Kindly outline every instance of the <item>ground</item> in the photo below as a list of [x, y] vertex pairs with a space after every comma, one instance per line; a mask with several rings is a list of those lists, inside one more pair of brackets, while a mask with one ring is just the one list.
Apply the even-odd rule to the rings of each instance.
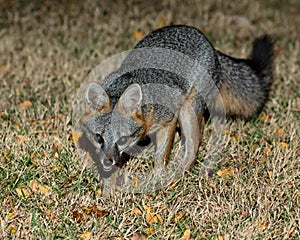
[[[300, 101], [300, 39], [300, 5], [297, 0], [231, 1], [215, 0], [203, 1], [98, 1], [14, 1], [0, 0], [0, 122], [0, 183], [0, 239], [144, 239], [299, 239], [300, 231], [300, 173], [299, 169], [300, 151], [299, 145]], [[199, 177], [199, 167], [205, 153], [210, 132], [206, 130], [198, 161], [191, 172], [167, 188], [148, 194], [135, 194], [117, 193], [109, 198], [101, 195], [101, 183], [90, 168], [86, 168], [74, 145], [72, 137], [72, 102], [80, 85], [91, 69], [109, 57], [132, 48], [142, 36], [159, 27], [171, 24], [185, 24], [195, 26], [204, 32], [217, 49], [236, 57], [246, 57], [250, 50], [253, 39], [265, 33], [271, 34], [275, 41], [275, 55], [274, 82], [268, 103], [258, 118], [248, 121], [238, 120], [228, 124], [224, 136], [226, 143], [212, 178], [204, 179]]]

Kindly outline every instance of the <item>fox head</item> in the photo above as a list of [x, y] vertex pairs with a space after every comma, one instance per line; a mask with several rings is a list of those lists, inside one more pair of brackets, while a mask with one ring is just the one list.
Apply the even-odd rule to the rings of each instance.
[[137, 84], [133, 84], [128, 87], [119, 98], [114, 107], [112, 106], [112, 102], [105, 90], [97, 83], [91, 82], [86, 92], [86, 100], [90, 110], [91, 111], [80, 120], [83, 126], [84, 133], [94, 149], [94, 154], [93, 159], [98, 167], [100, 172], [100, 175], [109, 177], [114, 171], [118, 167], [125, 161], [128, 160], [129, 156], [138, 151], [142, 147], [150, 143], [150, 139], [145, 128], [145, 123], [141, 109], [142, 101], [142, 94], [141, 87]]

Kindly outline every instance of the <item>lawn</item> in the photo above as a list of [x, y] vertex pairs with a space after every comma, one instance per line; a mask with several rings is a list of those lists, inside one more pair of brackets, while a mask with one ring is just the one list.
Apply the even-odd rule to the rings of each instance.
[[[300, 5], [297, 0], [231, 1], [214, 0], [164, 1], [77, 1], [73, 0], [67, 1], [16, 1], [0, 0], [0, 183], [0, 239], [206, 239], [300, 239], [300, 81]], [[72, 135], [73, 110], [72, 104], [82, 83], [90, 71], [110, 57], [133, 48], [140, 38], [154, 29], [171, 24], [185, 24], [194, 26], [202, 30], [217, 49], [236, 57], [247, 57], [254, 38], [265, 33], [271, 34], [275, 41], [275, 54], [274, 81], [269, 101], [261, 114], [251, 121], [238, 120], [227, 123], [224, 133], [225, 144], [211, 178], [199, 178], [200, 164], [206, 153], [210, 134], [210, 123], [206, 124], [204, 138], [198, 160], [193, 170], [168, 187], [154, 192], [137, 194], [118, 192], [111, 196], [102, 196], [101, 183], [92, 167], [88, 167], [77, 150]]]

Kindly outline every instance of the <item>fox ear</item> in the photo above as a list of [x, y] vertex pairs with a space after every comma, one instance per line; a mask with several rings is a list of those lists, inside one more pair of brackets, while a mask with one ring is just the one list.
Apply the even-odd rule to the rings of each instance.
[[100, 112], [109, 110], [111, 107], [109, 98], [106, 92], [105, 91], [98, 83], [93, 82], [89, 84], [86, 94], [86, 100], [91, 109], [96, 110]]
[[121, 96], [116, 106], [116, 109], [120, 112], [127, 115], [130, 115], [137, 112], [141, 104], [142, 98], [142, 92], [140, 86], [137, 84], [132, 84], [127, 88]]

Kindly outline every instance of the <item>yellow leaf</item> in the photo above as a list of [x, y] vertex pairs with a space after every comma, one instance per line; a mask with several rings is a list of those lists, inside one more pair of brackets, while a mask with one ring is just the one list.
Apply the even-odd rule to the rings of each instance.
[[49, 209], [48, 208], [45, 212], [45, 213], [47, 216], [51, 216], [51, 210]]
[[181, 236], [180, 240], [189, 240], [191, 235], [191, 233], [190, 228], [187, 228], [184, 233], [182, 237]]
[[261, 115], [260, 118], [261, 121], [265, 121], [267, 117], [267, 115]]
[[16, 188], [17, 195], [20, 197], [29, 197], [32, 193], [30, 190], [23, 186], [18, 187], [20, 188]]
[[51, 187], [50, 187], [46, 185], [38, 185], [38, 189], [39, 193], [41, 193], [47, 195], [51, 193], [52, 191]]
[[32, 103], [28, 100], [25, 101], [19, 104], [19, 108], [22, 109], [22, 110], [32, 106]]
[[217, 174], [219, 177], [227, 178], [230, 177], [234, 176], [234, 175], [236, 171], [237, 170], [233, 167], [228, 167], [230, 168], [226, 168], [218, 171]]
[[278, 128], [280, 129], [277, 129], [276, 133], [276, 137], [280, 137], [284, 135], [284, 130], [282, 128]]
[[268, 157], [271, 153], [271, 148], [269, 147], [265, 149], [267, 150], [265, 152]]
[[200, 236], [203, 238], [206, 238], [207, 236], [208, 235], [204, 232], [200, 232]]
[[151, 234], [155, 232], [155, 229], [153, 228], [146, 228], [145, 232], [146, 230], [146, 234], [150, 235]]
[[15, 217], [15, 214], [13, 213], [8, 213], [7, 217], [9, 218], [7, 219], [11, 219]]
[[82, 135], [82, 133], [75, 131], [73, 131], [72, 134], [72, 139], [75, 144], [78, 144], [79, 139]]
[[184, 215], [184, 214], [182, 211], [181, 213], [175, 214], [174, 218], [174, 222], [176, 223], [180, 221]]
[[228, 130], [226, 130], [225, 133], [226, 135], [230, 135], [232, 133]]
[[162, 222], [163, 220], [160, 214], [155, 214], [151, 212], [148, 212], [146, 215], [146, 222], [150, 224], [155, 223]]
[[143, 205], [143, 207], [146, 212], [150, 212], [151, 210], [151, 209], [150, 205]]
[[133, 210], [134, 213], [139, 216], [142, 216], [142, 211], [137, 207], [136, 206]]
[[[81, 208], [84, 213], [88, 215], [91, 213], [94, 207], [95, 206], [82, 206]], [[97, 209], [96, 205], [95, 208], [96, 209]]]
[[284, 142], [280, 142], [281, 147], [285, 149], [286, 151], [287, 149], [287, 144]]
[[17, 230], [15, 226], [11, 224], [9, 224], [7, 228], [11, 233], [16, 233]]
[[84, 233], [83, 233], [80, 238], [81, 239], [92, 239], [92, 233], [88, 231]]
[[52, 171], [57, 171], [55, 172], [59, 171], [59, 167], [58, 166], [54, 166], [52, 169]]
[[224, 236], [220, 235], [217, 237], [217, 240], [224, 240]]
[[133, 187], [137, 187], [138, 185], [138, 178], [137, 177], [133, 177], [132, 180], [132, 185]]
[[240, 135], [236, 134], [232, 136], [232, 141], [235, 142], [238, 140], [239, 136]]
[[262, 231], [263, 231], [268, 228], [268, 224], [269, 226], [268, 222], [266, 222], [262, 220], [260, 220], [259, 223], [259, 230]]
[[134, 34], [134, 36], [136, 40], [140, 40], [143, 39], [144, 35], [141, 31], [135, 31]]

